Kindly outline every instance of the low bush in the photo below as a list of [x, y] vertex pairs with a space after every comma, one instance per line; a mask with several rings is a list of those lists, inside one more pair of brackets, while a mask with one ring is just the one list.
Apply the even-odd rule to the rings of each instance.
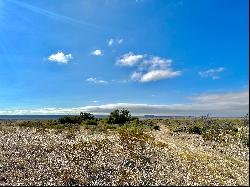
[[73, 124], [81, 124], [81, 122], [88, 120], [93, 120], [95, 119], [93, 115], [89, 113], [83, 113], [81, 112], [79, 116], [65, 116], [58, 119], [58, 121], [62, 124], [68, 124], [66, 123]]
[[97, 120], [93, 119], [91, 120], [87, 120], [83, 122], [82, 123], [82, 124], [87, 125], [96, 125], [94, 126], [98, 125]]
[[66, 123], [71, 124], [77, 124], [81, 123], [82, 120], [81, 120], [79, 116], [65, 116], [58, 119], [58, 121], [62, 124], [68, 124]]
[[203, 127], [199, 125], [192, 125], [194, 126], [190, 126], [188, 129], [188, 132], [193, 134], [197, 134], [201, 135], [203, 131]]

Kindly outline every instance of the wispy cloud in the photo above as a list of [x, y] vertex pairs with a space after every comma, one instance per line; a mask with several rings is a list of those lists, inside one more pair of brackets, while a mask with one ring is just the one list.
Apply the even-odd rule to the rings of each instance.
[[91, 51], [91, 55], [98, 56], [102, 56], [103, 54], [103, 52], [99, 49], [96, 50], [92, 52]]
[[87, 106], [71, 108], [50, 108], [30, 109], [10, 110], [0, 111], [0, 114], [4, 115], [9, 114], [78, 114], [81, 112], [88, 112], [96, 114], [107, 114], [115, 109], [128, 108], [132, 113], [134, 115], [154, 114], [157, 115], [192, 115], [197, 116], [204, 115], [209, 113], [213, 116], [242, 116], [249, 111], [249, 94], [248, 90], [246, 91], [228, 93], [206, 94], [200, 95], [192, 98], [192, 102], [188, 103], [176, 104], [167, 104], [159, 105], [149, 104], [127, 103], [120, 103], [108, 104], [92, 106]]
[[110, 38], [112, 39], [109, 39], [107, 43], [108, 43], [108, 46], [112, 46], [114, 42], [114, 39]]
[[58, 52], [55, 54], [53, 54], [48, 57], [48, 60], [54, 62], [61, 64], [67, 64], [72, 58], [73, 60], [73, 56], [70, 54], [65, 55], [63, 52]]
[[225, 70], [225, 69], [224, 67], [220, 67], [215, 69], [210, 69], [203, 71], [199, 72], [199, 75], [202, 77], [211, 77], [213, 80], [220, 79], [220, 78], [219, 74]]
[[118, 39], [117, 42], [118, 44], [122, 44], [124, 40], [121, 38], [122, 39]]
[[91, 78], [86, 79], [86, 81], [91, 82], [97, 84], [108, 84], [108, 81], [102, 80], [100, 80], [94, 77], [89, 77]]
[[122, 44], [124, 40], [123, 38], [116, 39], [116, 40], [112, 38], [110, 38], [107, 42], [108, 46], [111, 46], [115, 44]]
[[125, 80], [127, 79], [123, 80], [112, 80], [113, 83], [127, 83], [131, 81], [129, 80]]
[[100, 29], [98, 28], [100, 27], [95, 24], [90, 23], [82, 21], [82, 20], [73, 19], [73, 18], [66, 16], [53, 12], [43, 9], [39, 7], [34, 6], [28, 3], [22, 1], [12, 0], [8, 0], [13, 3], [14, 3], [19, 6], [36, 13], [39, 14], [46, 16], [51, 18], [62, 22], [66, 22], [72, 24], [81, 25], [86, 27], [83, 28], [87, 28]]

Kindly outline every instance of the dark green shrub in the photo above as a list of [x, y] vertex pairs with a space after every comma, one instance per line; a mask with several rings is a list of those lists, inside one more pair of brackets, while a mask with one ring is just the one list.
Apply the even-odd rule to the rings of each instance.
[[93, 115], [89, 113], [83, 113], [81, 112], [79, 116], [66, 116], [59, 118], [58, 122], [59, 121], [62, 124], [68, 124], [66, 123], [73, 124], [79, 124], [84, 121], [89, 120], [93, 120], [95, 119]]
[[78, 116], [65, 116], [58, 119], [58, 121], [62, 124], [66, 124], [67, 123], [71, 124], [75, 124], [80, 122], [80, 120]]
[[158, 125], [154, 125], [153, 128], [155, 130], [160, 130], [160, 126]]
[[111, 112], [109, 117], [108, 119], [108, 123], [113, 124], [125, 124], [127, 122], [131, 121], [131, 116], [130, 112], [126, 109], [119, 110], [117, 109]]
[[189, 126], [188, 132], [189, 130], [189, 133], [197, 134], [201, 135], [203, 131], [203, 128], [201, 126], [195, 125], [190, 127]]
[[93, 115], [89, 113], [85, 113], [81, 112], [80, 115], [80, 119], [84, 121], [87, 120], [94, 120], [95, 119], [94, 115]]

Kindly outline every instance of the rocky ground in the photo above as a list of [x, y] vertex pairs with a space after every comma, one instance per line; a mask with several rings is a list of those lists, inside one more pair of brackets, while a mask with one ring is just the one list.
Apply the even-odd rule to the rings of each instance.
[[22, 127], [12, 124], [0, 123], [0, 185], [228, 185], [249, 185], [249, 147], [239, 143], [220, 143], [212, 141], [204, 141], [200, 135], [181, 132], [172, 132], [163, 124], [159, 124], [161, 130], [156, 130], [145, 133], [134, 131], [119, 131], [97, 132], [81, 128], [74, 131], [53, 129], [43, 129], [28, 127]]

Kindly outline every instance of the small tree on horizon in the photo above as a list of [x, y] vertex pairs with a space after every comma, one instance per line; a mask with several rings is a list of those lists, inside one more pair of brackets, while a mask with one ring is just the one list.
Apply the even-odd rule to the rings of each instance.
[[122, 108], [124, 109], [118, 110], [120, 109], [116, 109], [110, 113], [108, 120], [108, 123], [113, 124], [125, 124], [125, 123], [130, 121], [131, 119], [131, 115], [129, 110]]

